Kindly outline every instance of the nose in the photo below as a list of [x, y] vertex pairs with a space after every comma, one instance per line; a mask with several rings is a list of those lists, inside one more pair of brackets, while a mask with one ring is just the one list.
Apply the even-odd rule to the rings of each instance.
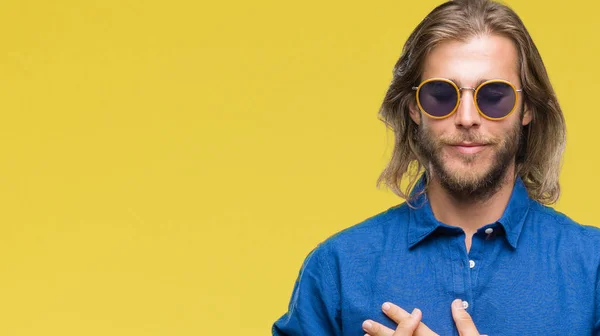
[[481, 116], [478, 112], [477, 108], [474, 101], [474, 90], [469, 88], [461, 88], [461, 100], [454, 116], [454, 120], [457, 127], [469, 129], [469, 128], [479, 126], [481, 123]]

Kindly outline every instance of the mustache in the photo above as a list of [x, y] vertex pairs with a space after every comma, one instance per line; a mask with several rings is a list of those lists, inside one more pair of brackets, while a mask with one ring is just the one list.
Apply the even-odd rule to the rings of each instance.
[[475, 133], [471, 132], [469, 133], [461, 133], [441, 136], [438, 140], [438, 142], [447, 145], [458, 145], [465, 142], [470, 143], [475, 143], [485, 145], [492, 145], [496, 144], [500, 142], [498, 138], [490, 136], [486, 136], [480, 133]]

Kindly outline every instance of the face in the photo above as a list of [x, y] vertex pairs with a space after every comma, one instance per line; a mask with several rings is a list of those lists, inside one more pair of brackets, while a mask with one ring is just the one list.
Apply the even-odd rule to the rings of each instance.
[[[517, 94], [517, 109], [505, 119], [493, 121], [486, 119], [479, 114], [473, 100], [473, 90], [461, 90], [461, 99], [457, 111], [446, 119], [432, 119], [421, 112], [415, 102], [411, 109], [411, 117], [419, 126], [419, 146], [428, 163], [432, 178], [457, 197], [479, 198], [491, 195], [498, 189], [507, 173], [514, 169], [514, 161], [520, 142], [521, 128], [532, 120], [527, 110], [523, 111], [522, 93]], [[425, 60], [422, 80], [437, 77], [451, 79], [460, 87], [476, 87], [481, 82], [492, 79], [503, 79], [512, 83], [517, 89], [521, 89], [518, 65], [518, 56], [516, 48], [512, 41], [505, 37], [494, 35], [476, 36], [466, 41], [446, 41], [432, 50]]]

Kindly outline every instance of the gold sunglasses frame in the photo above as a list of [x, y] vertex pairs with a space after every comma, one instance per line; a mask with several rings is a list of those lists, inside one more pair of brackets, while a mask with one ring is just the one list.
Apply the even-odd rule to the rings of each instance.
[[[462, 98], [461, 93], [462, 90], [473, 90], [473, 102], [479, 114], [488, 120], [497, 121], [502, 120], [510, 116], [516, 109], [518, 98], [518, 93], [523, 92], [523, 89], [517, 89], [513, 84], [508, 81], [500, 79], [496, 79], [488, 80], [482, 83], [475, 88], [467, 87], [459, 87], [451, 80], [444, 78], [430, 78], [420, 83], [419, 86], [413, 87], [411, 88], [416, 91], [416, 98], [419, 109], [427, 116], [433, 119], [444, 119], [449, 117], [454, 114], [457, 110]], [[492, 118], [482, 112], [478, 105], [476, 98], [480, 88], [488, 84], [497, 82], [507, 84], [512, 88], [515, 93], [515, 101], [513, 106], [509, 113], [502, 117], [498, 118]], [[455, 106], [451, 112], [446, 115], [439, 117], [431, 115], [425, 111], [421, 104], [419, 97], [420, 91], [424, 84], [426, 84], [433, 81], [441, 81], [446, 82], [452, 85], [456, 91], [458, 99]]]

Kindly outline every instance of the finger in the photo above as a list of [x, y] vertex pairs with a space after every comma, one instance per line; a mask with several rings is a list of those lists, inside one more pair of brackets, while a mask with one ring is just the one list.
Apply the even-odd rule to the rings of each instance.
[[453, 318], [460, 336], [480, 336], [480, 335], [471, 317], [468, 313], [463, 307], [462, 300], [457, 299], [452, 302], [451, 310]]
[[[400, 307], [390, 302], [387, 302], [382, 305], [382, 309], [384, 313], [398, 324], [401, 324], [403, 320], [411, 317], [411, 314], [406, 311]], [[430, 328], [421, 322], [418, 326], [415, 334], [422, 336], [433, 336], [438, 335], [433, 332]]]
[[410, 317], [403, 320], [403, 322], [399, 324], [393, 336], [412, 336], [415, 331], [419, 325], [422, 317], [422, 313], [419, 309], [415, 308], [412, 313]]
[[395, 331], [381, 324], [371, 320], [367, 320], [365, 321], [364, 321], [362, 326], [364, 331], [368, 333], [368, 335], [373, 336], [393, 336]]
[[411, 314], [406, 311], [400, 307], [394, 304], [389, 302], [385, 302], [382, 306], [382, 309], [384, 313], [398, 324], [402, 323], [403, 320], [411, 317]]

